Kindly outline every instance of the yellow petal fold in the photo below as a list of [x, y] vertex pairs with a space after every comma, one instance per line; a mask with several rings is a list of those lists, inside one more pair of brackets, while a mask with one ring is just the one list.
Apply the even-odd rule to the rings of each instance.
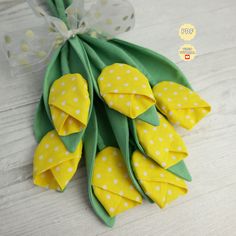
[[66, 74], [54, 82], [50, 90], [49, 100], [49, 104], [53, 122], [56, 130], [60, 136], [64, 136], [75, 133], [79, 132], [87, 126], [89, 113], [90, 101], [87, 82], [80, 74]]
[[68, 152], [59, 137], [56, 131], [54, 130], [47, 133], [43, 138], [37, 147], [35, 151], [34, 158], [34, 174], [33, 176], [34, 184], [43, 187], [60, 191], [63, 191], [66, 186], [75, 173], [77, 169], [78, 164], [81, 158], [82, 148], [82, 140], [79, 144], [75, 152], [73, 153]]
[[135, 188], [132, 183], [130, 179], [119, 149], [114, 147], [107, 147], [97, 154], [95, 162], [93, 176], [92, 181], [94, 193], [109, 215], [113, 217], [142, 203], [142, 197]]
[[125, 64], [114, 64], [104, 68], [98, 79], [98, 83], [101, 95], [109, 107], [131, 118], [135, 118], [143, 113], [155, 104], [155, 99], [147, 78], [140, 71], [135, 68]]
[[166, 169], [176, 164], [182, 160], [187, 157], [188, 154], [187, 149], [181, 136], [177, 133], [172, 125], [159, 113], [158, 114], [160, 121], [160, 126], [153, 126], [143, 121], [139, 120], [135, 120], [136, 127], [136, 131], [138, 136], [139, 142], [143, 148], [146, 154], [155, 161], [161, 166]]
[[195, 92], [182, 85], [172, 82], [164, 81], [154, 86], [153, 90], [156, 100], [156, 105], [161, 112], [167, 116], [170, 121], [183, 127], [187, 129], [191, 129], [204, 117], [210, 112], [211, 108], [209, 104], [205, 101]]
[[162, 208], [176, 199], [180, 196], [186, 194], [188, 190], [187, 191], [187, 186], [183, 180], [177, 177], [173, 174], [169, 172], [162, 168], [149, 158], [146, 157], [138, 151], [135, 151], [132, 156], [132, 161], [133, 169], [142, 187], [147, 195]]

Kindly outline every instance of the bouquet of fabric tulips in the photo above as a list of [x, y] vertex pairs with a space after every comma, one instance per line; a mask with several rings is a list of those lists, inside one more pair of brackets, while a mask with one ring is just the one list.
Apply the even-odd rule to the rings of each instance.
[[[189, 155], [187, 149], [181, 137], [175, 130], [171, 123], [178, 125], [190, 130], [210, 111], [210, 107], [191, 87], [186, 78], [177, 66], [166, 58], [148, 49], [114, 38], [109, 40], [92, 35], [86, 32], [72, 36], [55, 50], [48, 64], [43, 85], [43, 94], [36, 112], [34, 127], [35, 135], [38, 142], [34, 157], [34, 169], [33, 178], [36, 185], [60, 191], [64, 190], [76, 171], [81, 157], [85, 157], [88, 181], [88, 197], [95, 212], [108, 227], [114, 224], [115, 216], [142, 203], [142, 198], [156, 203], [161, 209], [180, 196], [187, 193], [187, 186], [185, 181], [191, 181], [191, 176], [183, 160]], [[65, 1], [47, 1], [55, 16], [64, 20], [66, 19], [65, 10], [69, 3]], [[100, 1], [104, 4], [110, 1]], [[135, 16], [129, 15], [130, 20]], [[118, 2], [110, 0], [114, 4]]]

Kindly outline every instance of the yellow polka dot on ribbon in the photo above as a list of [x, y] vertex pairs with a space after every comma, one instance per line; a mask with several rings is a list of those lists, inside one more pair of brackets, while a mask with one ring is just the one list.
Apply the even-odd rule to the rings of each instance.
[[98, 79], [98, 83], [100, 90], [101, 95], [109, 107], [131, 118], [135, 118], [143, 113], [153, 105], [155, 104], [155, 99], [147, 78], [140, 71], [135, 68], [125, 64], [114, 64], [104, 68]]
[[187, 193], [187, 186], [183, 180], [177, 177], [173, 174], [162, 168], [149, 158], [148, 158], [143, 155], [138, 151], [134, 151], [132, 158], [132, 163], [134, 171], [142, 187], [147, 195], [162, 208], [163, 208], [168, 204], [179, 197], [179, 196], [183, 195]]
[[70, 134], [79, 132], [87, 126], [89, 113], [90, 101], [88, 90], [87, 81], [79, 74], [66, 74], [54, 82], [50, 90], [49, 100], [49, 104], [51, 112], [52, 118], [55, 128], [60, 136], [65, 136]]
[[173, 126], [159, 113], [158, 113], [160, 124], [159, 126], [153, 126], [143, 121], [139, 120], [135, 121], [136, 125], [136, 129], [139, 141], [144, 150], [147, 155], [155, 161], [161, 166], [166, 169], [176, 164], [183, 159], [187, 157], [188, 154], [187, 149], [182, 138], [180, 136], [175, 130]]
[[156, 99], [156, 104], [158, 108], [161, 112], [167, 116], [170, 121], [183, 127], [187, 129], [191, 129], [204, 117], [210, 112], [211, 108], [209, 104], [205, 101], [195, 92], [179, 84], [172, 82], [165, 81], [156, 85], [153, 89], [154, 94]]
[[35, 151], [34, 158], [34, 173], [33, 177], [34, 181], [34, 184], [39, 186], [60, 191], [63, 191], [66, 186], [75, 173], [77, 169], [78, 164], [81, 158], [82, 148], [82, 140], [79, 144], [75, 152], [73, 153], [68, 152], [59, 137], [56, 131], [54, 130], [47, 133], [43, 138], [37, 147]]
[[135, 188], [132, 183], [128, 175], [126, 167], [122, 158], [120, 150], [114, 147], [107, 147], [97, 154], [94, 167], [93, 178], [92, 180], [94, 193], [109, 215], [112, 217], [138, 205], [142, 203], [142, 197]]

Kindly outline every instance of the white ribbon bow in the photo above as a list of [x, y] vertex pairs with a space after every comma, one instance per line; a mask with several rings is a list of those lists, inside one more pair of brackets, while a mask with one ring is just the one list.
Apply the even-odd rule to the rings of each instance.
[[117, 35], [128, 31], [133, 28], [135, 23], [134, 10], [133, 6], [126, 0], [98, 0], [90, 6], [90, 7], [87, 11], [85, 7], [84, 0], [73, 0], [73, 3], [65, 10], [69, 27], [60, 19], [52, 16], [47, 4], [47, 0], [29, 0], [28, 3], [34, 11], [36, 15], [44, 18], [46, 23], [44, 25], [35, 27], [28, 29], [13, 32], [5, 33], [4, 38], [3, 47], [13, 72], [16, 75], [21, 75], [30, 72], [34, 72], [40, 70], [46, 66], [52, 53], [57, 47], [62, 45], [68, 39], [77, 35], [86, 33], [93, 37], [100, 37], [109, 39]]

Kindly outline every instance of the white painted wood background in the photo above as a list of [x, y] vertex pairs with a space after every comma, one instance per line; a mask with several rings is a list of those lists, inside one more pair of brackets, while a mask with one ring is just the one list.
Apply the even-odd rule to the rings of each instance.
[[[104, 226], [94, 214], [88, 202], [86, 188], [86, 174], [83, 166], [79, 169], [77, 174], [64, 193], [59, 193], [35, 187], [32, 183], [32, 158], [36, 143], [33, 136], [32, 125], [35, 107], [39, 99], [41, 92], [43, 76], [42, 72], [35, 75], [15, 78], [11, 76], [7, 62], [1, 51], [0, 56], [0, 236], [17, 235], [66, 235], [71, 236], [75, 235], [84, 236], [97, 235], [101, 236], [116, 235], [160, 235], [195, 236], [210, 235], [236, 235], [236, 4], [235, 0], [197, 0], [147, 0], [131, 0], [135, 7], [137, 21], [135, 30], [120, 37], [129, 41], [148, 47], [165, 55], [177, 63], [187, 76], [195, 89], [212, 105], [212, 113], [190, 132], [180, 130], [188, 146], [190, 153], [187, 163], [193, 177], [193, 181], [189, 186], [189, 195], [178, 200], [164, 210], [160, 210], [157, 206], [146, 203], [117, 217], [117, 222], [113, 229]], [[36, 21], [27, 5], [21, 0], [0, 0], [0, 33], [9, 28], [21, 28], [32, 24]], [[178, 38], [178, 28], [183, 23], [191, 23], [195, 25], [198, 31], [196, 38], [191, 43], [196, 47], [198, 55], [195, 60], [187, 63], [180, 60], [177, 52], [183, 41]]]

